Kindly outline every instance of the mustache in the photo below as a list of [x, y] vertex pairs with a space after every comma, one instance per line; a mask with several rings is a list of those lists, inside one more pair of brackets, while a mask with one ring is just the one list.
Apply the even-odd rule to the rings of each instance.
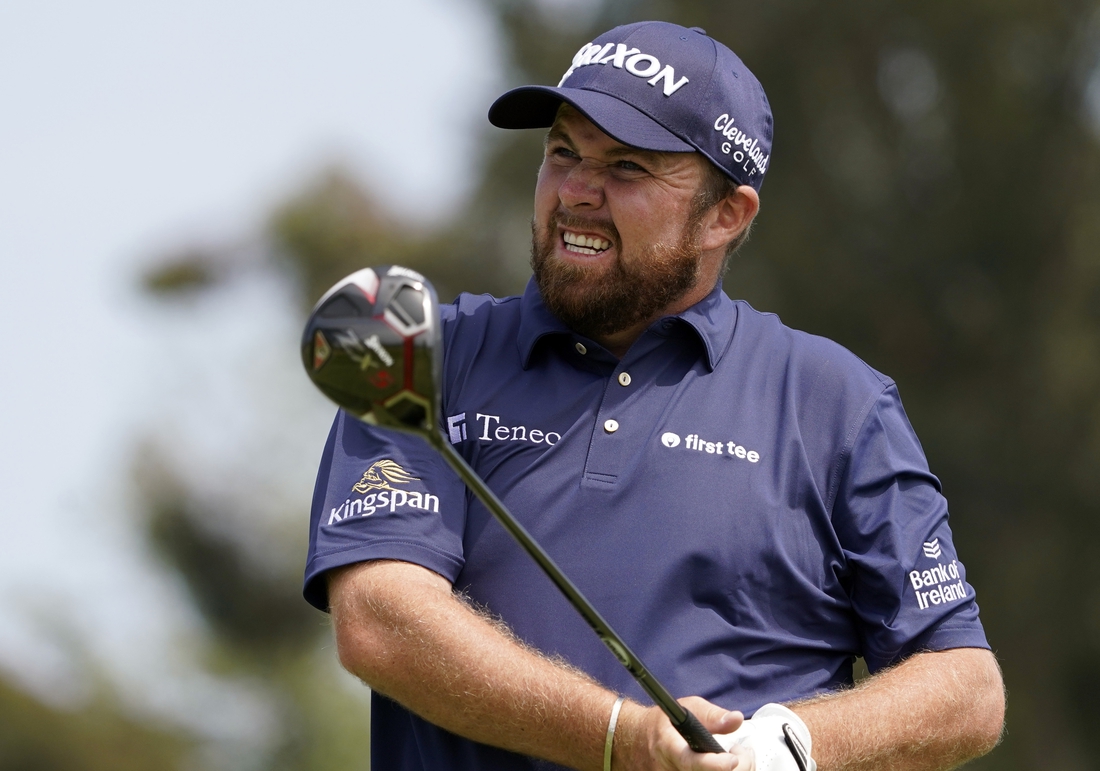
[[621, 240], [618, 230], [611, 221], [587, 218], [563, 211], [557, 210], [550, 216], [548, 224], [549, 230], [560, 229], [596, 233], [610, 241], [617, 250], [621, 252]]

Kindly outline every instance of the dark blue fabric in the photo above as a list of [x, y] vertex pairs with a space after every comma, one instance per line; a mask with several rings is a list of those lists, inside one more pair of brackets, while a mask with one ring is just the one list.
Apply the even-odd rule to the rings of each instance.
[[[903, 410], [894, 383], [829, 340], [795, 331], [717, 290], [687, 313], [655, 322], [620, 362], [595, 343], [572, 334], [547, 312], [532, 285], [521, 299], [463, 296], [445, 310], [445, 388], [442, 427], [481, 476], [675, 696], [698, 695], [750, 715], [764, 703], [788, 701], [851, 683], [853, 657], [862, 654], [873, 672], [919, 650], [987, 646], [973, 595], [952, 545], [946, 503]], [[511, 625], [519, 636], [544, 652], [560, 655], [612, 688], [647, 704], [647, 697], [527, 556], [420, 440], [382, 433], [340, 413], [325, 451], [312, 518], [305, 596], [324, 608], [323, 572], [338, 565], [381, 557], [413, 561], [438, 572]], [[462, 740], [391, 706], [408, 717], [373, 735], [381, 767], [407, 769], [544, 768], [548, 766]], [[418, 480], [390, 485], [439, 497], [438, 512], [405, 506], [335, 519], [355, 483], [380, 459], [391, 459]], [[619, 423], [613, 434], [603, 428], [609, 418]]]
[[668, 22], [643, 21], [625, 25], [607, 31], [580, 49], [557, 87], [534, 85], [513, 89], [499, 97], [490, 108], [488, 118], [497, 127], [513, 129], [551, 127], [561, 101], [570, 103], [606, 134], [628, 146], [663, 152], [700, 152], [739, 184], [749, 185], [759, 191], [769, 164], [774, 127], [772, 112], [762, 85], [735, 53], [697, 28], [688, 29]]

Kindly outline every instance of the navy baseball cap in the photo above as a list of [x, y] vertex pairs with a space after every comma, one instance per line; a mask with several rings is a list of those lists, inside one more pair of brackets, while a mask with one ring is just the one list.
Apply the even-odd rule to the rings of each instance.
[[510, 90], [495, 101], [488, 114], [492, 125], [508, 129], [551, 127], [561, 102], [569, 103], [612, 138], [627, 145], [653, 151], [676, 152], [699, 151], [736, 182], [751, 186], [759, 192], [770, 158], [773, 129], [772, 111], [760, 82], [730, 49], [706, 35], [705, 30], [650, 20], [616, 27], [581, 47], [557, 87], [526, 86]]

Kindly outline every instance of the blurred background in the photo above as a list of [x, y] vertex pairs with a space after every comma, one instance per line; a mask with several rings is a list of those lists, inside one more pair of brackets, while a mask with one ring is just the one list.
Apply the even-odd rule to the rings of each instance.
[[755, 236], [735, 259], [725, 289], [794, 326], [834, 338], [895, 380], [952, 506], [954, 531], [1009, 689], [1008, 735], [975, 769], [1096, 769], [1100, 761], [1089, 740], [1100, 713], [1100, 292], [1100, 3], [1043, 0], [955, 3], [794, 0], [458, 0], [140, 3], [9, 0], [0, 7], [0, 345], [0, 768], [21, 771], [85, 769], [367, 769], [367, 690], [339, 671], [325, 617], [299, 598], [315, 465], [334, 412], [298, 371], [298, 334], [306, 310], [331, 282], [363, 265], [398, 262], [425, 272], [445, 299], [461, 291], [515, 293], [526, 281], [530, 204], [542, 135], [489, 128], [483, 114], [498, 91], [521, 82], [556, 83], [577, 48], [613, 24], [653, 17], [701, 27], [736, 50], [766, 86], [776, 118], [774, 152]]

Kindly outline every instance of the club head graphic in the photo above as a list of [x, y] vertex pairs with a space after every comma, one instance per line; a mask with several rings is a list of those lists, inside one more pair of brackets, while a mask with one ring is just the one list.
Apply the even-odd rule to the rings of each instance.
[[380, 266], [359, 270], [338, 282], [319, 299], [306, 324], [301, 341], [302, 362], [312, 382], [329, 398], [346, 411], [367, 422], [424, 435], [437, 430], [442, 357], [438, 301], [434, 288], [422, 275], [401, 266]]

